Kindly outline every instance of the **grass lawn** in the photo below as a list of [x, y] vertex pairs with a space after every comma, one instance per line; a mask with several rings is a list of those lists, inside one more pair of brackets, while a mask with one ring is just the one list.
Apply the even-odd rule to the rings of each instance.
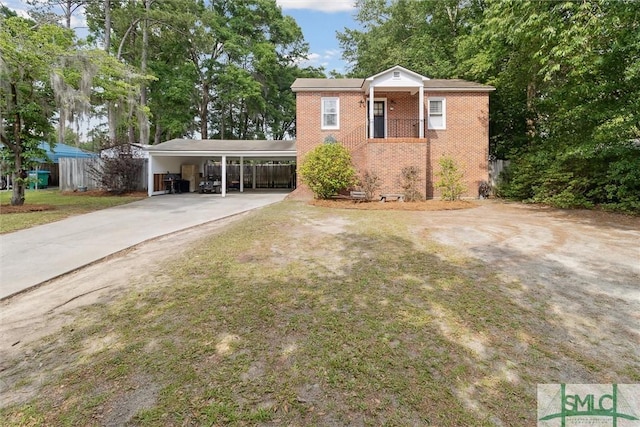
[[143, 194], [116, 196], [109, 195], [99, 192], [78, 193], [68, 192], [63, 193], [56, 189], [46, 189], [42, 190], [26, 190], [25, 204], [15, 213], [13, 207], [9, 206], [12, 195], [11, 191], [0, 191], [0, 234], [19, 230], [60, 220], [73, 215], [81, 214], [127, 203], [144, 198]]
[[512, 290], [521, 286], [517, 281], [505, 282], [488, 266], [430, 240], [425, 229], [418, 226], [416, 212], [343, 210], [309, 206], [299, 202], [284, 202], [255, 212], [215, 236], [203, 236], [203, 240], [154, 274], [153, 278], [116, 302], [82, 309], [73, 325], [46, 339], [30, 352], [42, 369], [24, 368], [21, 379], [13, 384], [17, 392], [34, 386], [38, 392], [26, 402], [0, 410], [0, 417], [8, 425], [114, 425], [113, 414], [131, 413], [131, 423], [142, 425], [342, 425], [528, 426], [536, 424], [536, 383], [558, 382], [576, 372], [603, 365], [611, 377], [633, 382], [628, 366], [608, 363], [591, 354], [576, 354], [571, 346], [559, 347], [549, 338], [562, 327], [543, 301], [528, 293], [528, 301], [514, 301]]

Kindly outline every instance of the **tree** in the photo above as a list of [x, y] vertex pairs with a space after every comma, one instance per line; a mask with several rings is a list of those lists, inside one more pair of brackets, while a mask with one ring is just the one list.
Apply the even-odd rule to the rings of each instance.
[[49, 140], [53, 132], [51, 122], [55, 109], [55, 103], [50, 80], [59, 59], [72, 51], [74, 47], [73, 33], [58, 26], [49, 24], [38, 25], [18, 17], [0, 17], [0, 51], [2, 55], [0, 66], [0, 140], [4, 146], [3, 150], [7, 151], [12, 171], [13, 192], [11, 200], [11, 205], [20, 205], [24, 204], [26, 183], [24, 171], [30, 167], [35, 158], [42, 157], [43, 152], [37, 148], [41, 140]]
[[342, 191], [357, 183], [356, 172], [352, 164], [349, 151], [343, 146], [337, 143], [324, 143], [317, 146], [306, 155], [300, 168], [300, 172], [304, 182], [313, 191], [315, 198], [326, 199]]
[[640, 152], [635, 142], [640, 136], [640, 124], [637, 113], [640, 109], [640, 66], [640, 3], [628, 1], [543, 2], [524, 1], [520, 2], [487, 2], [484, 20], [478, 23], [469, 37], [463, 44], [464, 63], [469, 75], [488, 79], [498, 87], [496, 97], [499, 105], [492, 105], [492, 132], [495, 152], [512, 159], [511, 169], [500, 189], [501, 194], [565, 207], [602, 205], [625, 210], [637, 210], [640, 205], [640, 182], [636, 171], [640, 165]]
[[31, 16], [37, 15], [54, 24], [60, 17], [54, 11], [57, 7], [62, 13], [62, 18], [64, 21], [65, 28], [71, 29], [71, 21], [73, 14], [87, 4], [90, 0], [29, 0], [26, 2], [34, 7], [30, 12]]
[[24, 171], [30, 167], [35, 159], [44, 158], [44, 153], [37, 147], [41, 141], [52, 141], [55, 134], [53, 130], [54, 112], [60, 108], [80, 114], [87, 113], [90, 108], [90, 100], [119, 99], [130, 97], [135, 92], [143, 77], [113, 58], [98, 50], [82, 49], [76, 42], [73, 32], [53, 24], [39, 24], [15, 16], [0, 19], [0, 50], [2, 54], [0, 65], [0, 137], [8, 156], [13, 173], [13, 193], [11, 202], [14, 206], [24, 204], [25, 184]]
[[[319, 74], [316, 70], [300, 69], [296, 64], [305, 55], [307, 48], [300, 29], [292, 18], [284, 16], [274, 1], [262, 0], [206, 2], [195, 0], [135, 1], [111, 2], [109, 10], [104, 3], [91, 3], [87, 8], [88, 21], [93, 38], [105, 38], [108, 32], [112, 40], [111, 55], [158, 78], [141, 89], [136, 111], [120, 109], [119, 129], [126, 129], [130, 140], [135, 137], [134, 127], [143, 143], [199, 133], [202, 138], [248, 139], [263, 138], [282, 138], [294, 135], [295, 99], [289, 87], [299, 75]], [[125, 135], [112, 131], [112, 137], [122, 139]], [[148, 137], [145, 127], [148, 122], [153, 136]], [[107, 32], [106, 25], [109, 15], [112, 31]]]
[[401, 65], [427, 76], [438, 78], [448, 78], [457, 76], [456, 50], [461, 36], [469, 32], [470, 24], [481, 12], [483, 2], [479, 0], [426, 0], [422, 1], [404, 0], [397, 0], [389, 2], [377, 0], [357, 0], [356, 5], [358, 12], [355, 19], [360, 22], [362, 30], [345, 29], [337, 35], [343, 50], [343, 57], [353, 65], [350, 74], [355, 76], [372, 75], [395, 65]]

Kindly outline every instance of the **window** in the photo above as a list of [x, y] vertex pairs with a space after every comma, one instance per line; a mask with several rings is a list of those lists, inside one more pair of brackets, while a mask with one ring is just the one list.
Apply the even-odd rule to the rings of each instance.
[[445, 98], [428, 98], [428, 129], [446, 129], [446, 102]]
[[401, 76], [400, 75], [400, 71], [394, 71], [393, 74], [393, 79], [395, 80], [399, 80]]
[[321, 129], [339, 129], [339, 98], [322, 98], [321, 103], [321, 115], [322, 113], [321, 122]]

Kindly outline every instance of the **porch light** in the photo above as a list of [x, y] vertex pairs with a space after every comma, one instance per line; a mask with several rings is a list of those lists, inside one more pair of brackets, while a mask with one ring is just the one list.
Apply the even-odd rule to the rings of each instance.
[[363, 107], [365, 103], [365, 102], [362, 98], [359, 102], [360, 107]]

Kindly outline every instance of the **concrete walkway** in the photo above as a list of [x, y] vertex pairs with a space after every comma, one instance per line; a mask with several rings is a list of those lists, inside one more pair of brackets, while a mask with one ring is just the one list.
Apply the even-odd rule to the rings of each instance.
[[156, 196], [132, 203], [73, 217], [60, 221], [0, 236], [0, 300], [145, 241], [161, 236], [240, 213], [281, 201], [287, 196], [288, 192], [251, 192], [247, 193], [228, 193], [224, 199], [219, 195], [190, 193]]

